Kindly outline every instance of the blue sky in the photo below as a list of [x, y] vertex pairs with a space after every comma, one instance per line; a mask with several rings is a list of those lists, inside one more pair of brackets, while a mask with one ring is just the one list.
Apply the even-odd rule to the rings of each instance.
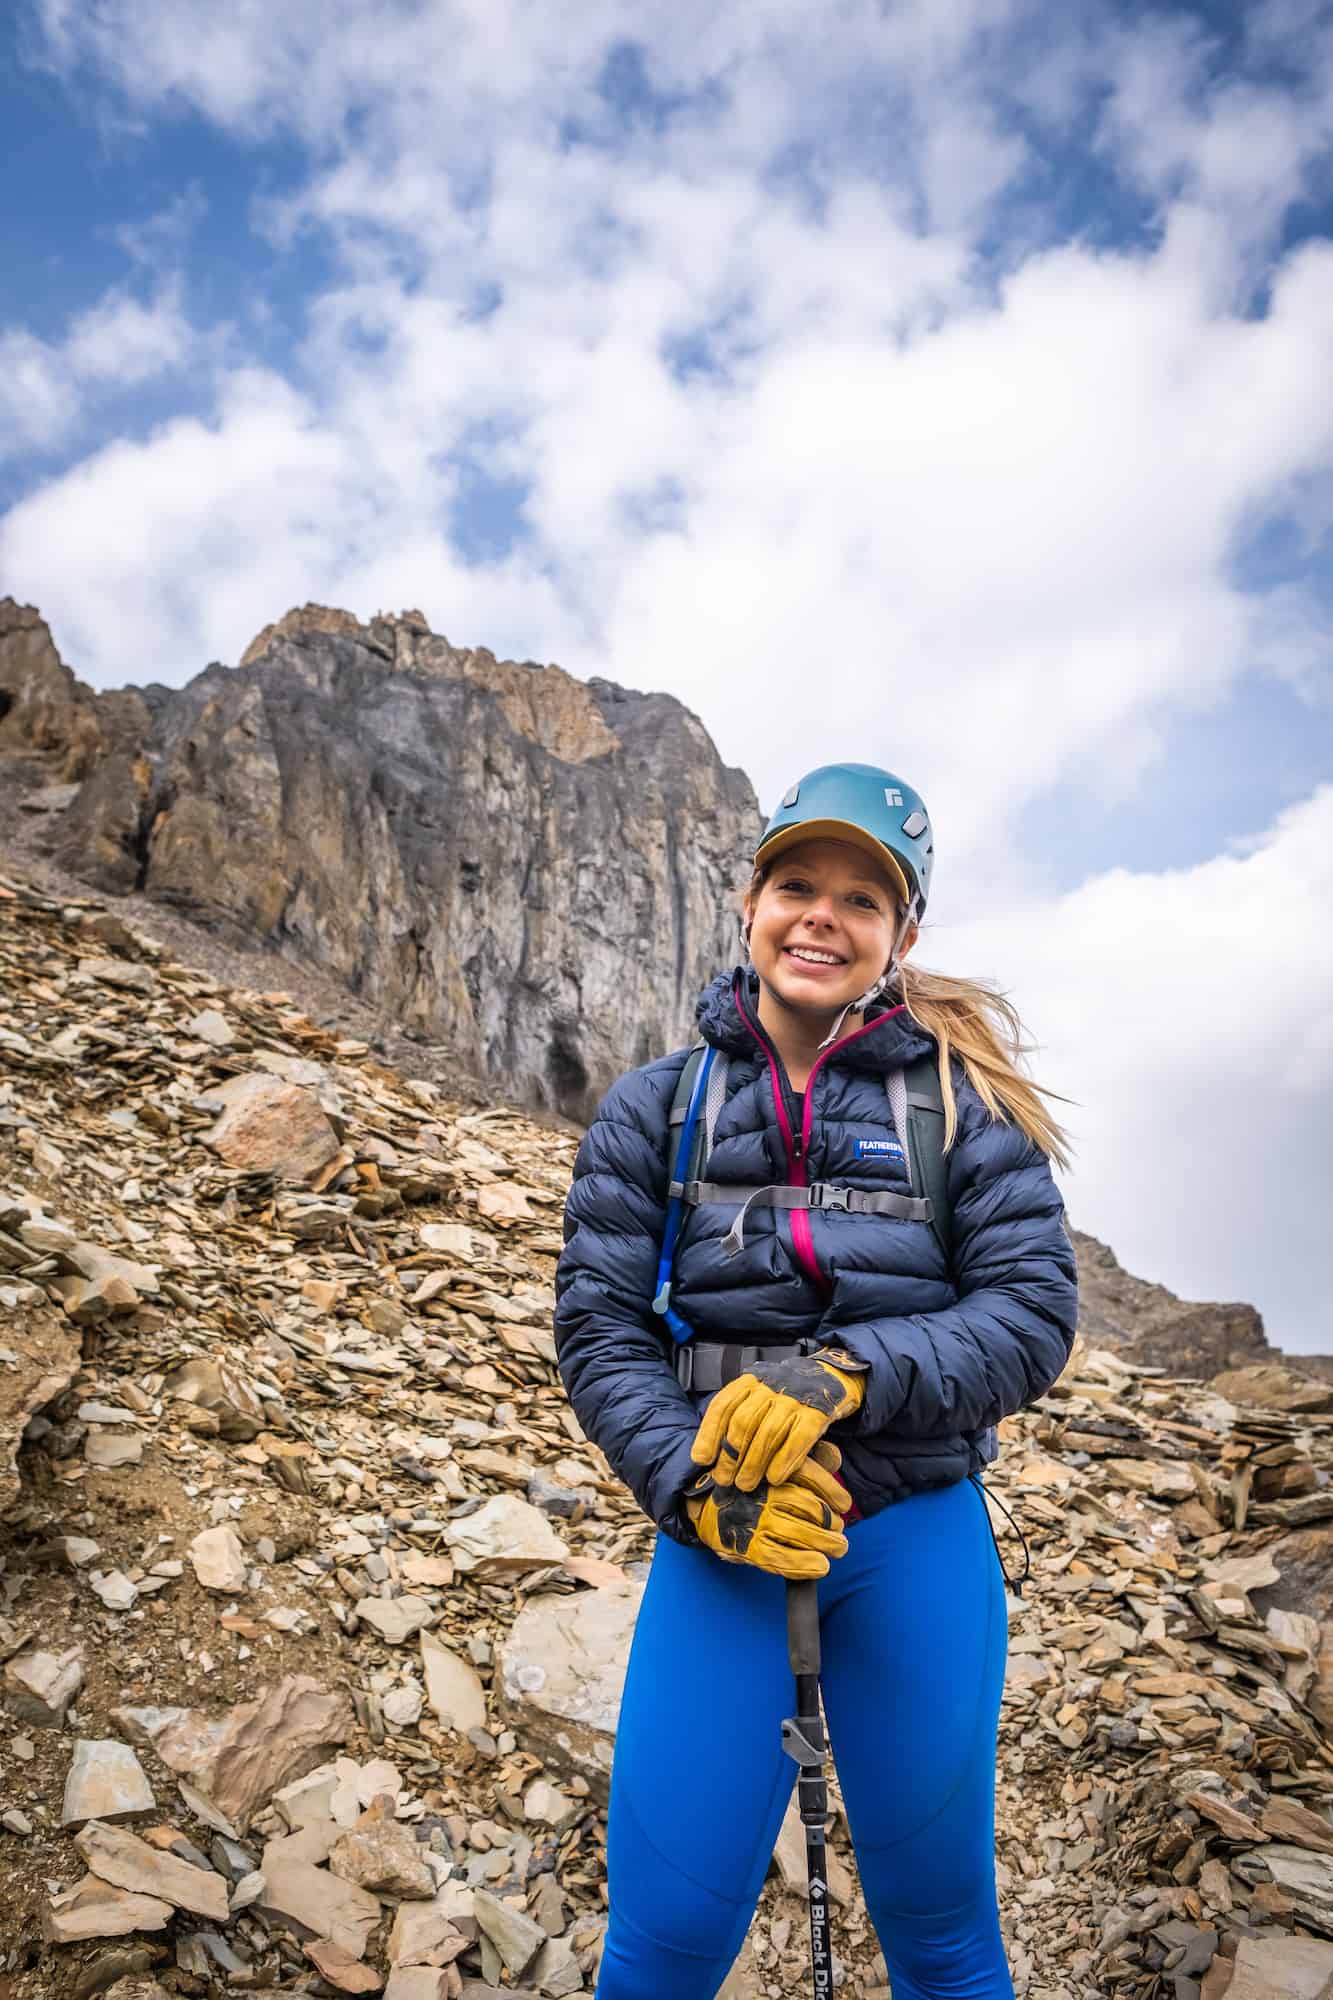
[[[1028, 0], [836, 0], [719, 10], [701, 0], [594, 0], [559, 21], [531, 0], [237, 0], [21, 0], [0, 25], [0, 170], [9, 189], [0, 231], [0, 587], [42, 607], [70, 664], [95, 684], [186, 679], [210, 658], [237, 659], [259, 626], [311, 597], [359, 613], [417, 605], [452, 639], [678, 693], [771, 803], [802, 764], [855, 751], [902, 770], [932, 801], [942, 865], [928, 948], [938, 962], [1004, 977], [1033, 1021], [1052, 1082], [1079, 1100], [1072, 1210], [1132, 1262], [1186, 1291], [1254, 1297], [1286, 1344], [1333, 1347], [1323, 1300], [1321, 1219], [1333, 1183], [1313, 1134], [1333, 1102], [1333, 977], [1326, 934], [1333, 810], [1333, 5], [1311, 0], [1164, 7]], [[1235, 1010], [1253, 979], [1268, 1033], [1246, 1081], [1263, 1158], [1306, 1162], [1279, 1196], [1201, 1172], [1201, 1140], [1237, 1083]], [[1133, 1112], [1104, 1046], [1126, 984], [1157, 1082]]]

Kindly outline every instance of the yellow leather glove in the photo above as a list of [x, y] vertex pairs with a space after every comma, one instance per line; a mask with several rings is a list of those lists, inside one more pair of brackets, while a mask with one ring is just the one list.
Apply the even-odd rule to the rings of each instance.
[[831, 1424], [858, 1411], [864, 1398], [864, 1367], [840, 1350], [824, 1349], [812, 1354], [754, 1366], [753, 1370], [723, 1387], [708, 1405], [692, 1449], [693, 1462], [712, 1467], [715, 1483], [752, 1491], [766, 1478], [771, 1487], [788, 1481]]
[[775, 1486], [763, 1482], [754, 1493], [718, 1485], [711, 1474], [704, 1474], [687, 1492], [685, 1509], [703, 1544], [727, 1561], [746, 1563], [789, 1580], [815, 1580], [829, 1573], [830, 1559], [847, 1553], [841, 1518], [851, 1504], [851, 1496], [833, 1476], [842, 1460], [837, 1448], [826, 1442], [819, 1444], [789, 1482]]

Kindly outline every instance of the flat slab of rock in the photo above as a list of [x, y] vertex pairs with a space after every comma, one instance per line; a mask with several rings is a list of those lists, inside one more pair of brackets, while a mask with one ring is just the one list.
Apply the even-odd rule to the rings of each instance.
[[84, 975], [116, 988], [146, 995], [154, 993], [158, 984], [158, 977], [152, 967], [141, 962], [109, 957], [79, 959], [78, 969]]
[[1160, 1460], [1139, 1460], [1127, 1458], [1109, 1458], [1104, 1462], [1108, 1476], [1120, 1486], [1158, 1498], [1187, 1500], [1195, 1496], [1196, 1488], [1188, 1465]]
[[387, 1644], [403, 1644], [434, 1621], [437, 1614], [426, 1600], [410, 1594], [391, 1599], [369, 1597], [358, 1600], [355, 1607], [358, 1617], [375, 1629]]
[[143, 1455], [143, 1439], [136, 1434], [122, 1431], [99, 1430], [89, 1434], [84, 1443], [84, 1456], [87, 1463], [101, 1469], [115, 1469], [125, 1465], [141, 1463]]
[[78, 1740], [66, 1782], [62, 1812], [62, 1824], [68, 1826], [94, 1820], [114, 1820], [153, 1810], [156, 1802], [149, 1781], [131, 1747], [114, 1739]]
[[423, 1632], [421, 1639], [422, 1662], [426, 1680], [428, 1702], [436, 1717], [448, 1727], [462, 1734], [475, 1727], [484, 1727], [486, 1722], [486, 1696], [481, 1680], [473, 1667], [429, 1634]]
[[575, 1815], [579, 1808], [577, 1802], [544, 1779], [536, 1779], [527, 1789], [524, 1795], [524, 1816], [527, 1821], [559, 1827]]
[[480, 1929], [492, 1941], [506, 1970], [515, 1977], [522, 1976], [547, 1941], [546, 1934], [525, 1912], [484, 1889], [477, 1889], [474, 1895], [474, 1913]]
[[159, 1285], [155, 1269], [107, 1250], [97, 1244], [78, 1239], [62, 1256], [79, 1276], [92, 1285], [101, 1285], [115, 1280], [131, 1287], [136, 1294], [150, 1296], [158, 1293]]
[[398, 1910], [389, 1940], [388, 1955], [391, 1965], [444, 1967], [451, 1963], [467, 1948], [468, 1937], [456, 1927], [454, 1916], [460, 1914], [457, 1901], [444, 1892], [430, 1902], [404, 1902]]
[[1225, 1995], [1227, 2000], [1328, 2000], [1333, 1990], [1333, 1943], [1309, 1938], [1268, 1936], [1261, 1939], [1243, 1938], [1239, 1941], [1231, 1977], [1226, 1979], [1227, 1960], [1215, 1960], [1204, 1990], [1210, 1997]]
[[174, 1855], [154, 1848], [127, 1830], [93, 1821], [76, 1836], [75, 1846], [92, 1872], [120, 1889], [152, 1897], [225, 1924], [230, 1913], [227, 1883], [215, 1871], [198, 1868]]
[[90, 1873], [75, 1887], [53, 1898], [44, 1920], [44, 1932], [50, 1942], [67, 1943], [131, 1935], [136, 1932], [163, 1930], [175, 1915], [174, 1907], [164, 1899], [123, 1891]]
[[305, 1938], [326, 1937], [354, 1959], [363, 1958], [368, 1938], [380, 1919], [380, 1904], [374, 1895], [312, 1863], [283, 1857], [265, 1867], [265, 1890], [255, 1906], [270, 1917], [296, 1925]]
[[620, 1587], [533, 1600], [521, 1612], [498, 1658], [497, 1684], [501, 1713], [548, 1769], [585, 1778], [601, 1802], [606, 1800], [618, 1717], [630, 1644], [642, 1597], [642, 1584], [630, 1580]]
[[60, 1654], [37, 1650], [19, 1653], [6, 1663], [2, 1685], [5, 1706], [18, 1720], [41, 1727], [62, 1727], [66, 1711], [84, 1683], [81, 1649], [75, 1646]]
[[145, 1741], [171, 1770], [188, 1777], [241, 1833], [251, 1818], [275, 1792], [315, 1768], [352, 1733], [353, 1713], [349, 1697], [343, 1691], [329, 1692], [307, 1676], [288, 1676], [258, 1699], [214, 1716], [199, 1710], [120, 1709], [115, 1718], [136, 1740]]
[[488, 1500], [480, 1509], [446, 1529], [444, 1538], [452, 1548], [457, 1568], [480, 1577], [517, 1575], [534, 1568], [561, 1563], [569, 1552], [540, 1510], [513, 1494], [503, 1494]]
[[1297, 1919], [1327, 1933], [1333, 1933], [1333, 1857], [1284, 1843], [1273, 1843], [1255, 1851], [1252, 1859], [1265, 1865], [1272, 1878], [1295, 1906]]
[[[448, 1972], [423, 1966], [401, 1967], [392, 1970], [384, 1990], [384, 2000], [448, 2000], [450, 1986]], [[519, 2000], [519, 1996], [511, 1994], [508, 2000]]]
[[374, 1993], [379, 1991], [383, 1983], [380, 1974], [362, 1960], [355, 1959], [340, 1946], [329, 1940], [315, 1940], [305, 1945], [306, 1954], [325, 1980], [341, 1991], [351, 1993]]
[[569, 1939], [559, 1938], [546, 1941], [533, 1963], [529, 1975], [544, 2000], [563, 2000], [563, 1996], [577, 1995], [584, 1991], [582, 1975], [574, 1945]]

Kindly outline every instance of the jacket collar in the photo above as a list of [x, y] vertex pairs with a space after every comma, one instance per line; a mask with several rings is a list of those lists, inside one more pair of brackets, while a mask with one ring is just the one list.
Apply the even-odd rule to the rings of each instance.
[[[874, 1032], [857, 1035], [835, 1045], [825, 1058], [826, 1063], [882, 1075], [904, 1066], [935, 1049], [934, 1039], [906, 1013], [875, 1003], [867, 1009], [864, 1026], [883, 1019], [885, 1024]], [[756, 1020], [760, 987], [757, 973], [750, 967], [739, 967], [731, 974], [718, 974], [701, 993], [696, 1005], [696, 1018], [703, 1038], [728, 1056], [753, 1056], [757, 1047], [737, 1001], [737, 992], [743, 992], [749, 1012]]]

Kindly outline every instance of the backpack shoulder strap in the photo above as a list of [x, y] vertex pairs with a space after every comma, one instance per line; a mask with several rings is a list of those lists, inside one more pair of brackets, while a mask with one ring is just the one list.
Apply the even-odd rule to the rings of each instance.
[[679, 1158], [687, 1115], [696, 1080], [705, 1052], [705, 1043], [699, 1042], [690, 1048], [675, 1088], [669, 1114], [669, 1179], [672, 1183], [689, 1178], [689, 1174], [682, 1174], [679, 1170], [684, 1163]]
[[[906, 1147], [913, 1194], [926, 1196], [932, 1203], [933, 1227], [947, 1260], [951, 1251], [951, 1223], [944, 1138], [944, 1110], [937, 1056], [930, 1054], [917, 1059], [898, 1074], [902, 1077], [901, 1095], [905, 1098], [906, 1134], [899, 1135]], [[892, 1089], [889, 1102], [897, 1112]]]
[[703, 1179], [711, 1152], [716, 1120], [726, 1095], [728, 1064], [726, 1056], [715, 1049], [710, 1068], [702, 1118], [695, 1121], [688, 1162], [680, 1159], [685, 1122], [700, 1066], [707, 1053], [707, 1044], [700, 1042], [691, 1048], [678, 1080], [669, 1113], [670, 1142], [670, 1181], [683, 1183]]

